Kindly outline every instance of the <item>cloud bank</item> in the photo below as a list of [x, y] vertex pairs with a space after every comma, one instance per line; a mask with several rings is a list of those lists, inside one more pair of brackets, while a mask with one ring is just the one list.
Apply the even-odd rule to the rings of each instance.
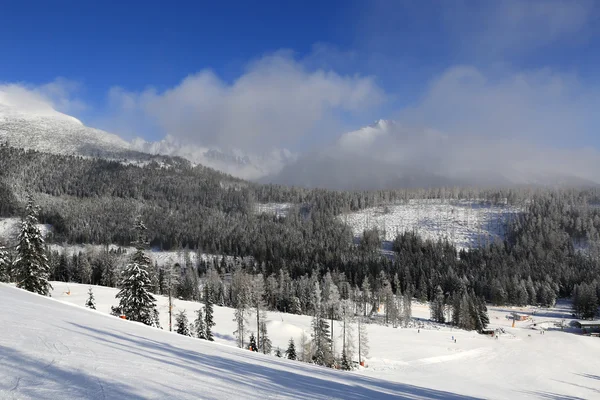
[[130, 121], [140, 116], [153, 121], [164, 135], [169, 135], [185, 143], [228, 149], [239, 149], [251, 152], [269, 151], [274, 148], [298, 149], [306, 147], [305, 140], [309, 137], [327, 136], [344, 128], [344, 114], [360, 115], [367, 109], [373, 110], [386, 96], [371, 77], [351, 76], [341, 76], [332, 71], [308, 70], [288, 53], [280, 52], [251, 63], [243, 74], [232, 82], [225, 82], [208, 69], [186, 77], [178, 86], [162, 91], [150, 88], [140, 93], [133, 93], [117, 87], [110, 90], [111, 108], [117, 119]]
[[492, 185], [529, 184], [567, 184], [600, 183], [600, 152], [587, 144], [595, 140], [600, 122], [600, 90], [596, 87], [581, 84], [574, 75], [555, 74], [548, 70], [514, 73], [495, 79], [471, 66], [458, 66], [449, 69], [440, 76], [432, 80], [427, 90], [416, 103], [399, 111], [391, 121], [380, 121], [373, 125], [342, 135], [335, 144], [300, 160], [273, 179], [278, 182], [302, 185], [362, 189], [371, 189], [382, 186], [432, 186], [462, 184]]

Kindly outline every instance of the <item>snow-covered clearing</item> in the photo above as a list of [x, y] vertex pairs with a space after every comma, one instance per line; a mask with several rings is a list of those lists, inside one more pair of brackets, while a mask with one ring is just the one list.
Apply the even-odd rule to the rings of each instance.
[[[0, 221], [0, 243], [5, 242], [9, 242], [16, 239], [17, 236], [21, 227], [21, 218], [2, 218]], [[42, 224], [38, 224], [38, 228], [44, 237], [51, 228], [51, 225]]]
[[[89, 392], [88, 398], [102, 397], [100, 385], [104, 387], [106, 398], [164, 397], [187, 398], [250, 398], [279, 396], [299, 399], [332, 397], [368, 399], [382, 397], [413, 398], [559, 398], [588, 399], [600, 397], [600, 339], [561, 331], [553, 325], [570, 316], [569, 308], [542, 309], [490, 308], [491, 329], [502, 327], [506, 332], [497, 339], [430, 323], [428, 305], [413, 303], [413, 314], [421, 328], [395, 328], [372, 324], [368, 325], [370, 352], [366, 368], [348, 374], [235, 349], [233, 309], [215, 306], [216, 345], [141, 326], [104, 315], [117, 303], [115, 288], [93, 287], [99, 312], [88, 312], [78, 307], [70, 307], [0, 285], [0, 302], [3, 306], [0, 331], [0, 398], [10, 397], [10, 389], [25, 397], [73, 398]], [[268, 312], [268, 333], [274, 345], [284, 351], [290, 338], [294, 337], [297, 347], [302, 332], [310, 333], [311, 317], [272, 312]], [[82, 306], [87, 298], [87, 285], [53, 282], [53, 299]], [[191, 322], [200, 303], [175, 300], [175, 312], [185, 309]], [[163, 329], [168, 330], [167, 298], [157, 296]], [[515, 329], [507, 316], [514, 311], [531, 315], [534, 321], [516, 322]], [[341, 349], [340, 326], [335, 323], [336, 351]], [[532, 323], [540, 323], [548, 329], [543, 335], [534, 327]], [[250, 318], [248, 330], [255, 330], [255, 322]]]
[[504, 237], [506, 222], [520, 211], [517, 208], [474, 201], [454, 201], [433, 199], [431, 200], [411, 200], [404, 204], [376, 207], [342, 215], [339, 218], [350, 226], [356, 236], [361, 236], [364, 230], [376, 228], [383, 233], [383, 240], [393, 241], [397, 234], [413, 230], [425, 239], [439, 240], [446, 239], [453, 243], [459, 248], [473, 248]]
[[284, 217], [288, 215], [289, 209], [295, 205], [291, 203], [256, 203], [255, 206], [255, 212], [259, 214], [263, 213], [266, 214], [271, 214], [280, 217]]

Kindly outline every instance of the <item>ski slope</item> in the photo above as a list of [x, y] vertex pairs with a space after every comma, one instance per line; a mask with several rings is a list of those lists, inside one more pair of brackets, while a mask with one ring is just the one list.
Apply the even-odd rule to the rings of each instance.
[[0, 303], [2, 307], [2, 323], [0, 327], [0, 399], [199, 399], [314, 399], [333, 398], [346, 399], [411, 398], [451, 398], [453, 394], [385, 381], [250, 352], [232, 347], [207, 342], [148, 327], [82, 308], [69, 305], [0, 284]]
[[[497, 339], [430, 323], [427, 304], [412, 304], [416, 323], [410, 328], [395, 328], [374, 324], [368, 325], [370, 352], [366, 368], [351, 372], [336, 371], [299, 362], [292, 362], [235, 348], [233, 309], [215, 306], [215, 344], [168, 333], [167, 298], [157, 296], [163, 330], [153, 329], [107, 315], [111, 305], [117, 305], [115, 288], [93, 287], [98, 312], [82, 308], [87, 296], [88, 285], [53, 282], [52, 299], [43, 298], [0, 284], [0, 303], [2, 307], [0, 330], [0, 398], [291, 398], [298, 399], [327, 398], [360, 399], [395, 398], [426, 399], [512, 398], [591, 399], [600, 396], [600, 340], [560, 330], [554, 326], [570, 315], [564, 304], [551, 310], [527, 308], [490, 308], [491, 328], [501, 327], [506, 331]], [[311, 317], [269, 312], [267, 319], [268, 332], [275, 348], [279, 347], [284, 351], [290, 338], [294, 338], [298, 349], [301, 332], [310, 333]], [[175, 312], [185, 309], [191, 322], [200, 303], [175, 300]], [[513, 310], [531, 315], [534, 321], [517, 322], [514, 329], [507, 317]], [[340, 325], [333, 326], [337, 352], [341, 348]], [[547, 331], [543, 334], [532, 323], [540, 323]], [[255, 323], [250, 317], [248, 331], [255, 330]]]

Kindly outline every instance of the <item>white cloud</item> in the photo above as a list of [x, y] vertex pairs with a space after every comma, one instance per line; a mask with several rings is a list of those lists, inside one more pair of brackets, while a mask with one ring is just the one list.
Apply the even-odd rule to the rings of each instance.
[[0, 105], [9, 106], [24, 111], [35, 112], [39, 114], [52, 114], [58, 112], [67, 113], [75, 113], [86, 109], [86, 104], [80, 99], [76, 95], [81, 86], [76, 82], [62, 78], [58, 78], [51, 82], [39, 85], [35, 85], [24, 83], [0, 83]]
[[425, 171], [434, 175], [480, 182], [498, 183], [504, 181], [524, 183], [548, 180], [552, 177], [574, 177], [600, 183], [600, 152], [584, 145], [591, 142], [600, 124], [600, 91], [597, 87], [581, 85], [575, 76], [553, 73], [547, 70], [511, 74], [503, 79], [492, 79], [474, 67], [460, 66], [450, 69], [432, 81], [427, 91], [415, 105], [404, 109], [395, 116], [396, 123], [386, 122], [343, 135], [338, 142], [335, 151], [355, 156], [366, 156], [384, 163], [397, 170]]
[[371, 77], [342, 76], [330, 71], [318, 70], [309, 70], [287, 53], [280, 52], [265, 57], [249, 65], [243, 75], [230, 83], [224, 81], [207, 69], [189, 76], [175, 87], [161, 92], [152, 88], [139, 93], [132, 93], [120, 88], [113, 88], [110, 93], [111, 104], [116, 118], [131, 124], [143, 118], [154, 120], [163, 136], [170, 135], [184, 142], [227, 149], [236, 148], [252, 151], [286, 148], [295, 149], [302, 146], [307, 137], [339, 132], [343, 124], [343, 114], [359, 115], [384, 100], [384, 94]]

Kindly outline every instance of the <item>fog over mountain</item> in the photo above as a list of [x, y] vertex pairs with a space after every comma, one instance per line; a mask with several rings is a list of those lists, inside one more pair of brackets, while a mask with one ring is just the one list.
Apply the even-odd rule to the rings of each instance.
[[[33, 88], [20, 85], [0, 85], [0, 139], [17, 146], [45, 151], [87, 155], [101, 155], [116, 151], [181, 156], [195, 163], [214, 168], [244, 179], [281, 184], [342, 189], [369, 189], [466, 185], [485, 186], [527, 185], [562, 186], [594, 185], [600, 183], [600, 153], [591, 144], [600, 119], [596, 111], [600, 103], [596, 87], [583, 85], [573, 76], [543, 71], [509, 74], [501, 80], [491, 78], [474, 67], [462, 66], [452, 67], [431, 81], [423, 96], [411, 105], [389, 114], [393, 117], [352, 131], [339, 113], [357, 115], [386, 98], [386, 94], [370, 79], [310, 71], [289, 56], [276, 54], [251, 65], [246, 74], [229, 85], [207, 72], [188, 77], [175, 88], [162, 92], [151, 90], [136, 94], [113, 88], [111, 96], [114, 108], [104, 116], [112, 122], [110, 132], [88, 127], [79, 120], [56, 109], [77, 111], [81, 106], [60, 81], [48, 87]], [[263, 91], [274, 82], [287, 82], [288, 87], [302, 92], [307, 103], [316, 98], [321, 100], [309, 106], [289, 96], [282, 85], [278, 90]], [[143, 121], [165, 133], [162, 140], [147, 140]]]

